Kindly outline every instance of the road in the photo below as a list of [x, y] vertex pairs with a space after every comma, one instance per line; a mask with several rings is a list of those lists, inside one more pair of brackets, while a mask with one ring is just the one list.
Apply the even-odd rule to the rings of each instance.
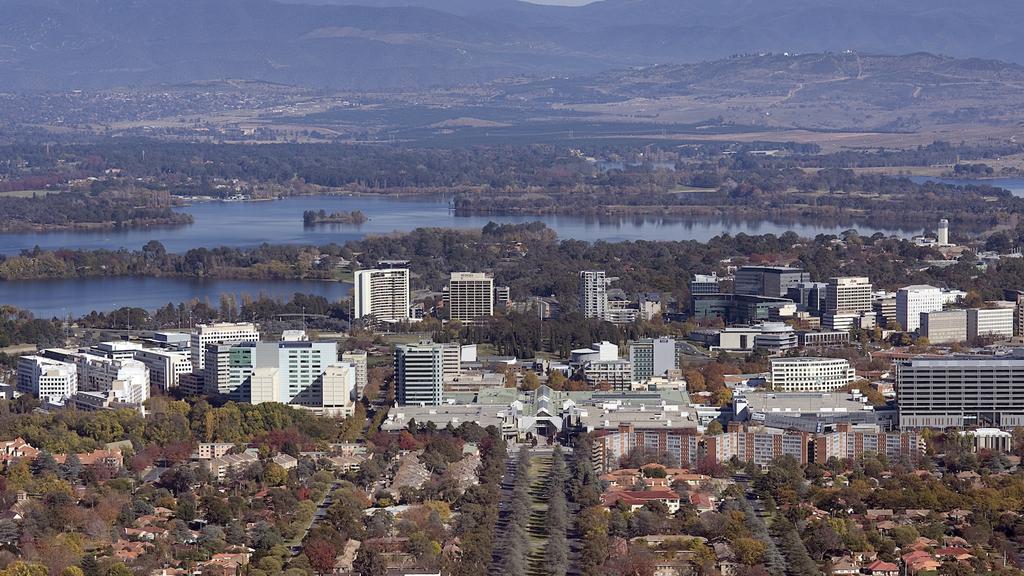
[[300, 536], [293, 540], [289, 548], [293, 557], [301, 554], [303, 548], [302, 543], [315, 525], [326, 517], [327, 511], [332, 504], [332, 493], [341, 486], [341, 480], [335, 480], [326, 493], [323, 499], [319, 502], [312, 518], [309, 524]]

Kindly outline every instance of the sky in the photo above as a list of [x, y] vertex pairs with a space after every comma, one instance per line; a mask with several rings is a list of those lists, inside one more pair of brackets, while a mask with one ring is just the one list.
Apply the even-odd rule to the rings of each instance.
[[579, 6], [588, 4], [593, 2], [596, 0], [525, 0], [525, 1], [536, 4], [571, 6]]

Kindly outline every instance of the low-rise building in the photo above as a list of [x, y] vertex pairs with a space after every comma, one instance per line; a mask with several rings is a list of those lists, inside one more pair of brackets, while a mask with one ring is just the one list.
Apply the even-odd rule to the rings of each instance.
[[779, 391], [812, 392], [826, 392], [845, 387], [852, 383], [855, 378], [855, 372], [847, 360], [834, 358], [797, 357], [772, 359], [769, 382], [774, 390]]

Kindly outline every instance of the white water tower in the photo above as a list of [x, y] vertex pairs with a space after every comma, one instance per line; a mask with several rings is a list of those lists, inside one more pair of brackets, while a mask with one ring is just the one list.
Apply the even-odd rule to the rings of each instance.
[[941, 219], [939, 223], [938, 231], [937, 236], [938, 244], [944, 246], [949, 245], [949, 223], [947, 219]]

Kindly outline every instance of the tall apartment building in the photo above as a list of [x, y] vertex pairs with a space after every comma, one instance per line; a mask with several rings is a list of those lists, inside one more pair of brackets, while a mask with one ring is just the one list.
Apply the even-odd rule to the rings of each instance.
[[1002, 356], [964, 356], [920, 357], [896, 362], [896, 388], [899, 407], [900, 428], [918, 429], [926, 427], [940, 429], [952, 427], [959, 428], [994, 427], [1007, 428], [1024, 426], [1024, 351], [1020, 351]]
[[1008, 339], [1014, 336], [1014, 324], [1015, 304], [1006, 302], [993, 308], [977, 309], [968, 309], [967, 314], [967, 339], [971, 340], [981, 337], [989, 337], [1001, 339]]
[[933, 344], [945, 344], [967, 341], [967, 331], [968, 317], [967, 310], [959, 309], [936, 311], [921, 313], [921, 325], [919, 329], [920, 334]]
[[720, 279], [715, 272], [709, 275], [703, 274], [695, 274], [690, 283], [690, 291], [691, 295], [696, 294], [716, 294], [721, 292]]
[[438, 405], [442, 404], [445, 357], [445, 346], [430, 342], [421, 342], [417, 344], [400, 345], [395, 348], [395, 376], [397, 391], [397, 401], [399, 405]]
[[922, 313], [942, 310], [946, 304], [952, 304], [965, 295], [961, 291], [944, 290], [928, 285], [912, 285], [900, 289], [896, 295], [896, 310], [897, 320], [905, 331], [912, 332], [920, 328]]
[[409, 272], [408, 268], [381, 268], [355, 271], [353, 295], [355, 319], [371, 316], [380, 322], [402, 322], [410, 320], [410, 305]]
[[585, 318], [595, 318], [605, 320], [608, 316], [608, 300], [607, 289], [611, 281], [606, 275], [605, 271], [585, 270], [579, 273], [580, 308]]
[[676, 341], [671, 338], [648, 338], [635, 341], [629, 343], [629, 359], [632, 370], [632, 382], [642, 382], [653, 377], [664, 376], [667, 371], [677, 368]]
[[368, 367], [367, 363], [368, 357], [367, 352], [363, 350], [355, 350], [353, 351], [347, 351], [342, 354], [342, 362], [353, 365], [355, 369], [355, 388], [353, 392], [353, 397], [356, 401], [361, 397], [368, 383]]
[[829, 280], [826, 287], [826, 299], [825, 312], [832, 313], [870, 312], [872, 308], [872, 285], [867, 277], [834, 277]]
[[209, 344], [217, 344], [247, 342], [254, 342], [259, 340], [259, 331], [254, 323], [216, 323], [207, 325], [199, 324], [191, 334], [190, 343], [191, 361], [195, 372], [203, 373], [205, 365], [205, 347]]
[[451, 274], [448, 286], [447, 297], [447, 304], [448, 316], [450, 320], [466, 323], [472, 323], [494, 315], [494, 290], [493, 275], [485, 273], [463, 272], [456, 272]]
[[856, 376], [854, 370], [847, 360], [835, 358], [794, 357], [796, 358], [779, 358], [770, 360], [770, 382], [774, 390], [792, 392], [826, 392], [838, 389], [848, 385], [853, 382]]
[[735, 273], [734, 290], [735, 294], [756, 295], [780, 298], [785, 296], [790, 288], [800, 283], [810, 281], [810, 274], [798, 268], [784, 267], [743, 266]]
[[193, 372], [193, 367], [189, 352], [147, 348], [142, 348], [134, 352], [134, 358], [146, 365], [150, 373], [150, 382], [165, 392], [179, 386], [181, 376]]
[[17, 391], [38, 398], [41, 402], [61, 405], [78, 391], [78, 379], [77, 368], [75, 364], [38, 356], [30, 355], [18, 358], [16, 382]]

